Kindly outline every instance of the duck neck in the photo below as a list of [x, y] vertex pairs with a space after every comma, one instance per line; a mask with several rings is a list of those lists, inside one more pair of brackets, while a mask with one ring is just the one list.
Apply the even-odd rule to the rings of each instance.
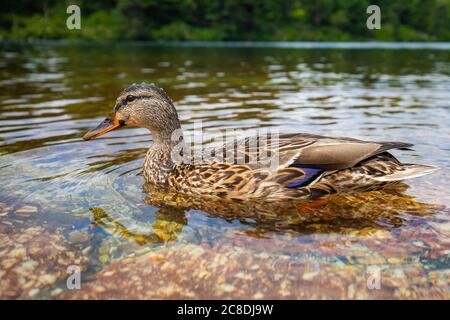
[[153, 142], [146, 155], [144, 163], [144, 176], [147, 182], [149, 182], [162, 185], [167, 183], [168, 178], [172, 171], [175, 169], [176, 163], [173, 158], [173, 150], [183, 144], [184, 142], [181, 128], [176, 128], [177, 132], [168, 130], [165, 132], [151, 130]]

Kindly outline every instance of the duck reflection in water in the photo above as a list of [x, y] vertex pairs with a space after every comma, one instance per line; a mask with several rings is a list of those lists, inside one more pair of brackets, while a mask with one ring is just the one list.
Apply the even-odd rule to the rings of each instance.
[[234, 201], [212, 197], [188, 195], [165, 189], [146, 182], [143, 187], [146, 196], [145, 203], [159, 209], [155, 214], [155, 220], [151, 225], [151, 232], [144, 233], [127, 228], [125, 224], [109, 215], [106, 211], [100, 208], [91, 208], [94, 224], [122, 237], [134, 241], [139, 244], [159, 244], [173, 242], [182, 233], [183, 229], [189, 222], [187, 213], [191, 210], [198, 210], [204, 212], [211, 218], [220, 218], [229, 222], [238, 221], [243, 225], [251, 228], [242, 228], [237, 232], [251, 237], [270, 238], [272, 233], [281, 234], [289, 234], [295, 236], [316, 233], [356, 234], [369, 236], [379, 230], [389, 230], [399, 228], [412, 216], [418, 217], [432, 215], [436, 206], [417, 201], [413, 197], [402, 193], [408, 186], [400, 185], [395, 189], [368, 192], [351, 195], [330, 196], [316, 201], [288, 201], [278, 202]]

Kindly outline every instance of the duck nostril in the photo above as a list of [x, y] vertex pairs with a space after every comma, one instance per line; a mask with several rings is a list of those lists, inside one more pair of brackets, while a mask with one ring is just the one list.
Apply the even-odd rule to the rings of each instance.
[[118, 123], [119, 121], [119, 126], [122, 127], [126, 125], [125, 121], [123, 120], [119, 120]]

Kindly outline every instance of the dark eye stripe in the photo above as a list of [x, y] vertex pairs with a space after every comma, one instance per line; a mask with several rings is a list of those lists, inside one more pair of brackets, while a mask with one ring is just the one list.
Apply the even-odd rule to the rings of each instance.
[[[125, 100], [121, 102], [114, 107], [114, 112], [116, 112], [122, 107], [126, 105], [127, 105], [127, 103], [126, 98]], [[153, 96], [149, 95], [141, 95], [139, 96], [134, 96], [134, 101], [138, 99], [150, 98]]]
[[134, 100], [146, 98], [149, 98], [153, 96], [150, 95], [143, 95], [139, 96], [133, 96], [135, 99]]

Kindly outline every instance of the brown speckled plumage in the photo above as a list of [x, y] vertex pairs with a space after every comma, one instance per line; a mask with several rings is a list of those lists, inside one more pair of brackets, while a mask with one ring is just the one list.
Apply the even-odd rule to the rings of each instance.
[[[371, 142], [348, 138], [336, 138], [302, 133], [281, 134], [274, 140], [268, 139], [263, 146], [264, 155], [277, 155], [278, 165], [269, 169], [267, 163], [255, 160], [260, 157], [261, 147], [259, 137], [242, 139], [205, 151], [213, 157], [206, 160], [188, 163], [175, 163], [172, 159], [173, 148], [183, 142], [182, 135], [173, 142], [172, 133], [176, 130], [181, 131], [179, 119], [173, 103], [163, 90], [155, 86], [142, 83], [131, 86], [123, 91], [118, 98], [114, 110], [114, 119], [109, 121], [117, 124], [112, 128], [100, 132], [98, 127], [84, 137], [90, 139], [122, 125], [133, 125], [149, 129], [153, 137], [153, 144], [146, 154], [143, 171], [146, 182], [176, 190], [183, 193], [216, 196], [229, 199], [244, 200], [256, 199], [273, 200], [315, 198], [329, 194], [376, 190], [396, 184], [402, 180], [423, 175], [436, 170], [433, 166], [401, 163], [387, 151], [391, 149], [409, 149], [412, 144], [397, 142]], [[226, 155], [225, 149], [234, 151], [235, 157], [219, 161], [221, 155]], [[314, 170], [315, 176], [307, 177], [308, 170]], [[255, 151], [256, 144], [260, 148]]]

